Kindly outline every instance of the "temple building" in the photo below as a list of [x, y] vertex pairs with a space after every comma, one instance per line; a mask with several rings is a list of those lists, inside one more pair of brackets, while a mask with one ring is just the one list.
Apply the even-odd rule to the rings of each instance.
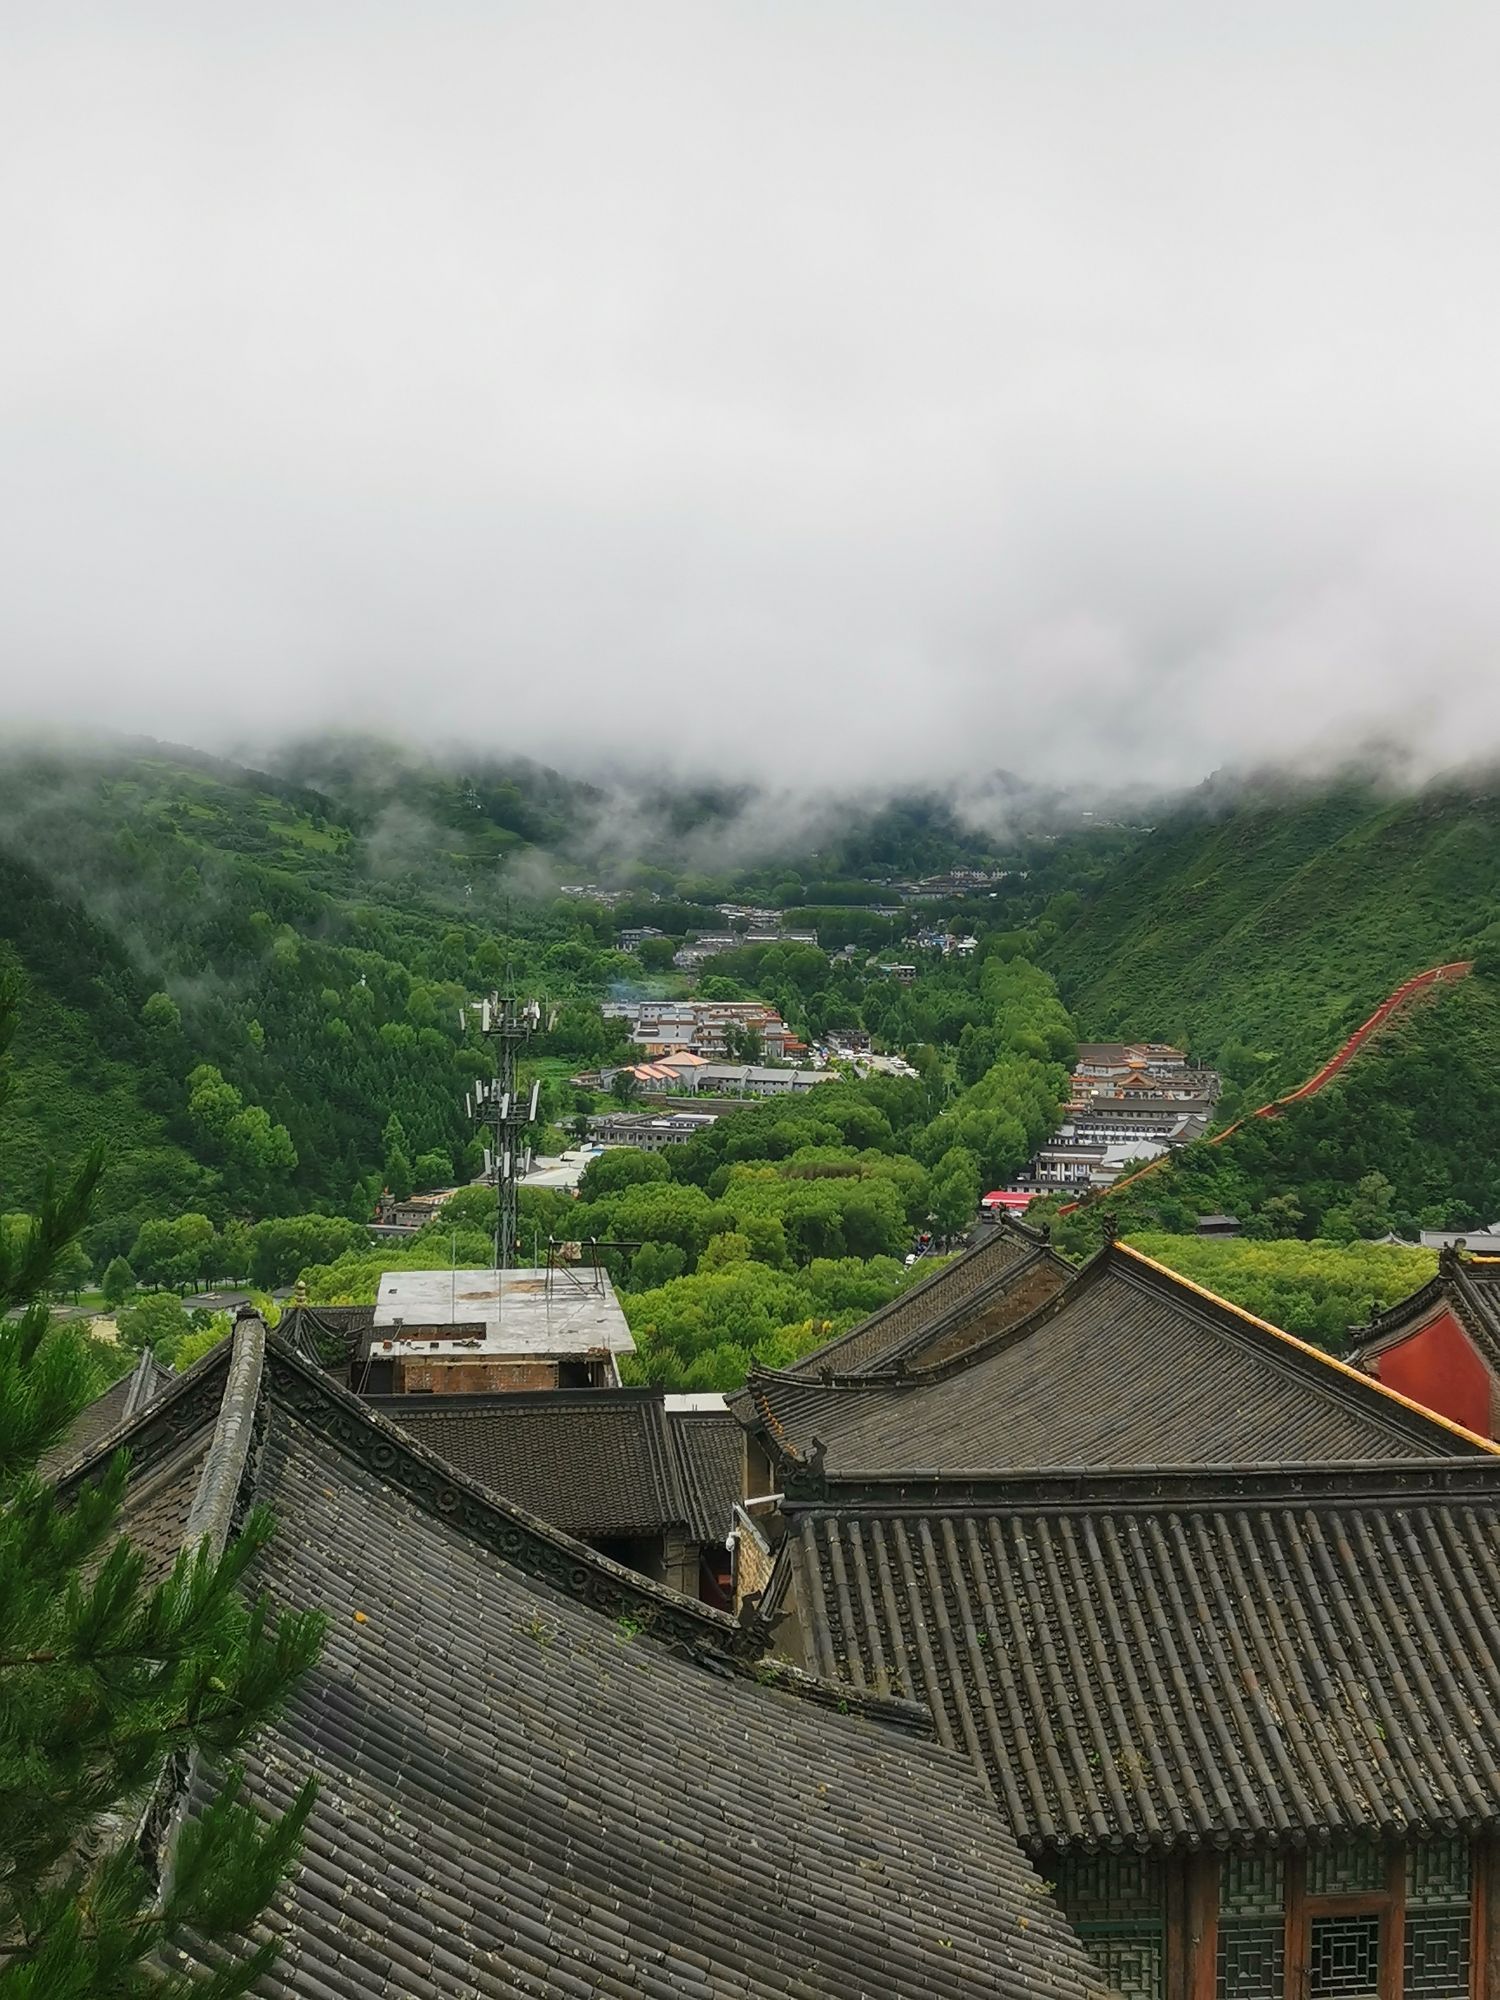
[[[1500, 2000], [1500, 1703], [1500, 1455], [1486, 1440], [1117, 1244], [1018, 1313], [997, 1309], [1006, 1273], [949, 1306], [941, 1345], [882, 1368], [852, 1336], [821, 1370], [756, 1371], [731, 1406], [745, 1427], [747, 1480], [766, 1554], [757, 1605], [794, 1663], [932, 1710], [941, 1739], [984, 1770], [999, 1823], [1032, 1857], [1112, 1988], [1132, 2000]], [[1009, 1268], [1040, 1270], [1035, 1245]]]
[[[1404, 1350], [1500, 1357], [1500, 1270], [1450, 1256], [1431, 1285], [1371, 1327], [1358, 1368], [1336, 1360], [1118, 1243], [1075, 1270], [1037, 1233], [1006, 1220], [880, 1311], [786, 1370], [756, 1369], [723, 1410], [618, 1387], [389, 1395], [371, 1382], [383, 1336], [370, 1309], [293, 1308], [276, 1336], [254, 1319], [181, 1379], [144, 1365], [65, 1449], [76, 1483], [127, 1442], [135, 1454], [126, 1529], [158, 1564], [265, 1500], [284, 1526], [255, 1580], [280, 1603], [330, 1614], [326, 1656], [250, 1759], [251, 1792], [274, 1803], [307, 1768], [323, 1782], [304, 1860], [265, 1921], [289, 1940], [267, 1996], [557, 1995], [1072, 2000], [1500, 2000], [1500, 1456], [1479, 1398], [1423, 1408], [1416, 1375], [1390, 1380]], [[206, 1796], [167, 1772], [149, 1825], [168, 1828]]]
[[1316, 1468], [995, 1478], [791, 1479], [780, 1505], [786, 1532], [764, 1606], [782, 1616], [781, 1648], [816, 1672], [931, 1706], [944, 1741], [985, 1770], [999, 1818], [1035, 1862], [1111, 1985], [1132, 2000], [1457, 2000], [1494, 1992], [1500, 1777], [1500, 1458]]
[[719, 1398], [670, 1397], [658, 1389], [609, 1387], [391, 1394], [371, 1308], [312, 1307], [298, 1299], [287, 1309], [277, 1338], [300, 1357], [366, 1398], [374, 1408], [487, 1488], [626, 1565], [708, 1603], [726, 1607], [733, 1598], [731, 1534], [743, 1476], [742, 1432]]
[[1429, 1408], [1491, 1438], [1500, 1435], [1500, 1257], [1465, 1256], [1451, 1245], [1440, 1252], [1437, 1272], [1430, 1282], [1388, 1309], [1376, 1313], [1368, 1324], [1350, 1329], [1354, 1362], [1371, 1376]]
[[1132, 1467], [1233, 1466], [1467, 1455], [1487, 1448], [1483, 1438], [1428, 1411], [1346, 1364], [1235, 1307], [1123, 1245], [1111, 1244], [1080, 1271], [1018, 1262], [1011, 1282], [1036, 1269], [1049, 1296], [1017, 1318], [985, 1293], [947, 1318], [939, 1347], [898, 1373], [752, 1369], [745, 1389], [728, 1400], [746, 1430], [751, 1494], [773, 1490], [786, 1472], [819, 1455], [830, 1471], [908, 1472], [1072, 1469], [1083, 1473]]
[[371, 1397], [370, 1405], [470, 1478], [619, 1562], [698, 1599], [729, 1608], [732, 1593], [729, 1541], [735, 1506], [741, 1498], [742, 1433], [732, 1414], [670, 1407], [664, 1392], [646, 1387], [476, 1395]]
[[[324, 1654], [245, 1758], [244, 1797], [277, 1812], [308, 1773], [320, 1786], [300, 1858], [257, 1929], [283, 1949], [255, 1990], [267, 2000], [515, 2000], [687, 2000], [858, 2000], [975, 2000], [1106, 2000], [1106, 1984], [991, 1805], [978, 1767], [935, 1737], [932, 1718], [915, 1703], [825, 1681], [767, 1656], [768, 1625], [752, 1612], [736, 1619], [635, 1574], [491, 1491], [333, 1381], [244, 1313], [227, 1341], [99, 1441], [61, 1496], [99, 1474], [121, 1444], [133, 1454], [123, 1527], [160, 1575], [183, 1547], [221, 1552], [253, 1504], [266, 1504], [280, 1525], [250, 1582], [279, 1605], [328, 1615]], [[178, 1828], [215, 1795], [210, 1771], [170, 1761], [144, 1817], [143, 1862], [160, 1872]]]

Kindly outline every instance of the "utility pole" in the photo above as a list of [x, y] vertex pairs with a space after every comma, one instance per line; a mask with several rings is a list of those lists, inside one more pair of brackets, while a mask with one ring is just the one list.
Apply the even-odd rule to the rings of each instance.
[[465, 1102], [469, 1115], [491, 1135], [492, 1143], [485, 1146], [485, 1177], [498, 1191], [494, 1266], [498, 1272], [513, 1267], [518, 1239], [518, 1187], [526, 1168], [524, 1140], [527, 1129], [536, 1122], [540, 1084], [535, 1082], [524, 1097], [517, 1088], [517, 1062], [521, 1047], [545, 1022], [540, 1001], [492, 995], [465, 1010], [479, 1012], [481, 1033], [494, 1044], [493, 1076], [478, 1080]]

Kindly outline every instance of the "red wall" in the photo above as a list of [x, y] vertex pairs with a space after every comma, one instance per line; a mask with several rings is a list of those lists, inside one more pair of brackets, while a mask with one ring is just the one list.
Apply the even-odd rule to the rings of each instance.
[[1485, 1437], [1491, 1436], [1491, 1380], [1487, 1369], [1451, 1312], [1446, 1307], [1403, 1341], [1384, 1350], [1372, 1361], [1378, 1380], [1412, 1400]]

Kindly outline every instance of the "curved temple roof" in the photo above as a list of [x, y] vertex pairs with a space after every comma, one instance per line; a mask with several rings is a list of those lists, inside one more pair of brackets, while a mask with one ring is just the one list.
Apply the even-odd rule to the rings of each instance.
[[842, 1377], [886, 1372], [901, 1361], [912, 1362], [936, 1332], [964, 1324], [1009, 1281], [1018, 1268], [1043, 1259], [1064, 1275], [1071, 1269], [1046, 1248], [1046, 1238], [1009, 1219], [986, 1224], [976, 1244], [917, 1282], [843, 1334], [800, 1358], [786, 1373], [814, 1380], [831, 1372]]
[[811, 1665], [875, 1691], [928, 1701], [941, 1713], [941, 1737], [981, 1761], [1006, 1822], [1026, 1847], [1177, 1847], [1496, 1831], [1500, 1814], [1500, 1462], [1476, 1458], [1331, 1469], [1111, 1475], [862, 1486], [858, 1501], [797, 1508], [768, 1598], [795, 1604]]
[[572, 1534], [591, 1536], [649, 1535], [680, 1527], [696, 1542], [724, 1543], [741, 1490], [742, 1431], [729, 1415], [669, 1411], [662, 1391], [648, 1388], [589, 1389], [469, 1395], [448, 1394], [366, 1398], [372, 1407], [449, 1460], [457, 1469]]
[[1437, 1273], [1423, 1287], [1374, 1316], [1368, 1325], [1349, 1329], [1356, 1343], [1353, 1360], [1364, 1368], [1389, 1346], [1399, 1343], [1445, 1307], [1450, 1308], [1490, 1370], [1500, 1375], [1500, 1257], [1464, 1257], [1447, 1248], [1440, 1255]]
[[331, 1620], [325, 1655], [249, 1758], [249, 1794], [279, 1808], [311, 1767], [321, 1786], [301, 1865], [267, 1921], [286, 1940], [283, 1958], [257, 1991], [307, 2000], [593, 1995], [649, 2000], [742, 2000], [782, 1992], [806, 2000], [965, 2000], [979, 1992], [1030, 2000], [1104, 2000], [1102, 1984], [1014, 1843], [997, 1825], [972, 1766], [929, 1740], [930, 1719], [909, 1705], [814, 1680], [762, 1658], [766, 1634], [636, 1577], [469, 1481], [245, 1319], [233, 1340], [176, 1383], [123, 1434], [136, 1458], [127, 1526], [150, 1528], [167, 1553], [174, 1539], [223, 1541], [249, 1499], [269, 1503], [280, 1526], [255, 1580], [284, 1605], [322, 1608]]
[[759, 1432], [795, 1482], [799, 1463], [813, 1459], [831, 1474], [1143, 1466], [1357, 1460], [1491, 1452], [1491, 1445], [1120, 1245], [1111, 1245], [1028, 1317], [946, 1361], [904, 1375], [811, 1382], [789, 1372], [757, 1371], [732, 1406], [746, 1427]]
[[152, 1349], [144, 1348], [134, 1366], [114, 1381], [81, 1412], [65, 1438], [42, 1458], [39, 1469], [44, 1478], [56, 1480], [97, 1450], [103, 1441], [128, 1422], [166, 1390], [174, 1379], [173, 1371], [157, 1360]]

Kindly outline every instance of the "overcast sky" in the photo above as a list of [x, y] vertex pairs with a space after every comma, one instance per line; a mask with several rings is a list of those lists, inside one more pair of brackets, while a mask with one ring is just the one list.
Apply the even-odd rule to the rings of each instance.
[[210, 743], [332, 721], [467, 738], [574, 762], [605, 749], [797, 779], [973, 776], [997, 764], [1035, 777], [1190, 781], [1227, 762], [1308, 751], [1329, 758], [1378, 736], [1438, 762], [1500, 748], [1499, 9], [1440, 0], [903, 0], [749, 0], [749, 4], [472, 0], [1, 4], [0, 637], [7, 714], [118, 725]]

